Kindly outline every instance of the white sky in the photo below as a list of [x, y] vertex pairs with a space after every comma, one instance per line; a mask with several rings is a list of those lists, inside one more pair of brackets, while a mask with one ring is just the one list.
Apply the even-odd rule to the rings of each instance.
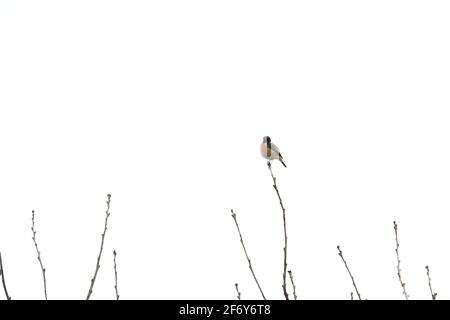
[[9, 292], [13, 299], [43, 299], [42, 278], [31, 236], [31, 210], [36, 210], [37, 238], [47, 270], [48, 299], [85, 299], [99, 249], [107, 192], [112, 194], [110, 223], [93, 299], [114, 299], [113, 249], [118, 251], [119, 291], [122, 299], [235, 299], [234, 282], [238, 282], [244, 299], [261, 298], [248, 268], [229, 209], [236, 211], [254, 268], [267, 298], [281, 300], [283, 234], [281, 213], [264, 159], [258, 153], [263, 135], [270, 135], [284, 155], [288, 169], [275, 162], [274, 170], [287, 211], [289, 243], [288, 265], [293, 270], [299, 296], [304, 299], [349, 299], [352, 285], [335, 247], [340, 244], [364, 299], [403, 299], [397, 277], [392, 220], [398, 221], [403, 275], [408, 293], [414, 299], [430, 298], [424, 265], [429, 264], [437, 298], [450, 298], [449, 214], [450, 210], [450, 41], [450, 3], [446, 1], [117, 1], [2, 1], [0, 7], [0, 246]]

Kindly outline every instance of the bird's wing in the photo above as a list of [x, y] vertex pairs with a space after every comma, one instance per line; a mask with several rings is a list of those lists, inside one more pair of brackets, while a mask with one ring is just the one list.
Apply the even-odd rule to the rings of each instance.
[[277, 153], [275, 154], [280, 155], [280, 152], [278, 147], [273, 143], [271, 143], [271, 146], [272, 152]]

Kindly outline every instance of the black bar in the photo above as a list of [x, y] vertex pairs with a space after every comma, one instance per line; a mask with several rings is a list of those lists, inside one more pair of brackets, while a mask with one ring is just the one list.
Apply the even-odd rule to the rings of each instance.
[[[0, 310], [5, 313], [13, 314], [15, 318], [27, 315], [36, 315], [40, 314], [51, 315], [64, 319], [68, 316], [78, 319], [95, 316], [101, 319], [108, 317], [116, 317], [121, 314], [128, 317], [124, 320], [141, 319], [283, 319], [347, 319], [352, 318], [363, 319], [376, 317], [380, 319], [393, 318], [404, 319], [409, 313], [416, 318], [422, 314], [428, 319], [431, 315], [441, 313], [450, 309], [449, 301], [400, 301], [371, 301], [367, 300], [359, 301], [319, 301], [307, 300], [289, 301], [277, 300], [273, 301], [251, 300], [222, 300], [218, 301], [208, 300], [153, 300], [87, 301], [32, 301], [2, 300], [0, 304]], [[42, 314], [40, 309], [44, 309]]]

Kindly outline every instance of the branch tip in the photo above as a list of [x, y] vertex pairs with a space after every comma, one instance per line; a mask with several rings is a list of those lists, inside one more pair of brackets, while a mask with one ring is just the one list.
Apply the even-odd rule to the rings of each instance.
[[97, 258], [97, 262], [93, 278], [91, 279], [91, 283], [87, 296], [86, 300], [89, 300], [91, 295], [92, 295], [94, 285], [98, 271], [100, 267], [100, 261], [103, 250], [105, 236], [107, 228], [108, 219], [110, 215], [110, 205], [111, 195], [107, 193], [107, 203], [106, 201], [107, 207], [105, 220], [104, 229], [101, 239], [102, 237], [101, 244], [99, 254]]
[[258, 281], [254, 271], [244, 243], [243, 239], [235, 213], [231, 210], [233, 214], [232, 213], [232, 217], [235, 223], [240, 239], [241, 244], [243, 248], [246, 258], [248, 262], [248, 266], [256, 283], [261, 294], [264, 300], [266, 300], [265, 296]]
[[289, 300], [289, 295], [286, 289], [287, 265], [287, 242], [288, 236], [287, 238], [286, 216], [286, 210], [283, 204], [283, 203], [278, 187], [277, 188], [276, 178], [273, 174], [273, 173], [270, 162], [269, 160], [267, 163], [268, 164], [268, 168], [272, 178], [273, 182], [273, 187], [276, 192], [282, 212], [283, 223], [284, 231], [284, 249], [283, 270], [283, 286], [282, 284], [283, 289], [283, 293], [285, 297], [286, 300]]
[[409, 296], [406, 291], [406, 283], [402, 280], [400, 263], [401, 261], [399, 255], [399, 245], [400, 247], [398, 240], [398, 229], [396, 221], [393, 221], [394, 226], [395, 240], [396, 245], [395, 249], [397, 260], [397, 275], [402, 288], [403, 294], [406, 300], [409, 300]]
[[113, 261], [114, 259], [114, 265], [115, 281], [115, 287], [114, 285], [116, 296], [116, 300], [119, 300], [119, 295], [117, 283], [117, 269], [116, 258], [117, 254], [115, 250], [113, 252], [114, 257]]
[[44, 268], [43, 263], [41, 257], [41, 252], [38, 247], [38, 245], [36, 239], [35, 220], [35, 212], [36, 211], [32, 210], [32, 224], [31, 228], [33, 236], [32, 235], [32, 239], [34, 243], [37, 254], [37, 258], [40, 265], [43, 277], [44, 289], [45, 300], [47, 300], [47, 295], [46, 276], [46, 272], [45, 274], [46, 269]]
[[341, 258], [345, 266], [352, 281], [352, 283], [355, 289], [356, 293], [358, 296], [359, 300], [363, 300], [361, 298], [361, 296], [356, 285], [354, 278], [349, 268], [341, 250], [339, 245], [337, 246], [338, 254]]

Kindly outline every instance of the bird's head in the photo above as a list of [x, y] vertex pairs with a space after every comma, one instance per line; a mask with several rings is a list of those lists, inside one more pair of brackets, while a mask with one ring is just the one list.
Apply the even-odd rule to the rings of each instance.
[[263, 142], [266, 143], [270, 143], [271, 142], [271, 138], [268, 136], [264, 136], [263, 138]]

